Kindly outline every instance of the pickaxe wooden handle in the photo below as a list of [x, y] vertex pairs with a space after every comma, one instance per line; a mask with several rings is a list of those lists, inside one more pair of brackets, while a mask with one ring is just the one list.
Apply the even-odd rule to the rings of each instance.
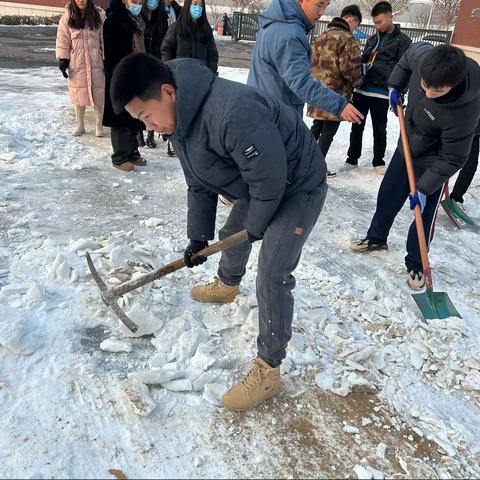
[[[109, 306], [129, 330], [134, 333], [138, 330], [138, 326], [125, 314], [118, 304], [117, 299], [127, 293], [143, 286], [176, 271], [186, 266], [183, 257], [131, 281], [124, 283], [112, 288], [107, 287], [96, 270], [89, 253], [87, 251], [86, 256], [88, 265], [93, 278], [99, 287], [103, 301]], [[208, 257], [222, 251], [248, 240], [247, 230], [244, 230], [215, 243], [198, 252], [195, 256], [203, 256]]]

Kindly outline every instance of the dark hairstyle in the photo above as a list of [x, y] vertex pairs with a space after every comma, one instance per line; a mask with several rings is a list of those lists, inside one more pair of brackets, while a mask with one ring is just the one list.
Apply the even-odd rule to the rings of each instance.
[[464, 52], [460, 49], [451, 45], [438, 45], [426, 53], [423, 58], [420, 65], [420, 71], [421, 77], [426, 85], [431, 88], [454, 87], [461, 83], [465, 78], [467, 70], [467, 60]]
[[362, 15], [360, 9], [358, 5], [352, 4], [354, 5], [348, 5], [342, 9], [340, 17], [353, 17], [357, 18], [358, 22], [361, 23], [362, 21]]
[[75, 0], [71, 0], [68, 5], [68, 9], [70, 14], [68, 20], [68, 27], [76, 29], [82, 29], [86, 27], [92, 29], [90, 30], [95, 30], [101, 27], [101, 19], [100, 14], [98, 10], [95, 6], [93, 0], [87, 0], [85, 12], [83, 16], [81, 11], [76, 4]]
[[110, 92], [113, 108], [116, 114], [121, 113], [129, 102], [137, 97], [143, 101], [147, 101], [154, 98], [159, 99], [161, 95], [161, 85], [168, 84], [174, 85], [173, 77], [171, 71], [162, 61], [150, 54], [138, 53], [132, 53], [121, 60], [114, 70], [111, 83]]
[[195, 25], [190, 13], [190, 7], [193, 0], [185, 0], [179, 19], [177, 20], [178, 24], [178, 30], [179, 34], [183, 36], [188, 37], [196, 25], [196, 27], [200, 30], [201, 34], [201, 39], [203, 43], [208, 43], [213, 40], [213, 36], [212, 29], [208, 21], [206, 13], [206, 7], [205, 0], [204, 1], [203, 9], [201, 17], [197, 20]]
[[372, 17], [376, 17], [381, 14], [392, 14], [392, 6], [389, 2], [385, 1], [381, 1], [374, 5], [372, 9], [371, 14]]

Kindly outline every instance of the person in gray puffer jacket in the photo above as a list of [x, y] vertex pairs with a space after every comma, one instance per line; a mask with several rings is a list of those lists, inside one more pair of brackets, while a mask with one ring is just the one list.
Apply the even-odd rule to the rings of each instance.
[[135, 54], [124, 59], [115, 71], [110, 93], [117, 112], [125, 109], [135, 118], [141, 119], [150, 128], [169, 136], [178, 154], [188, 187], [188, 209], [187, 234], [190, 241], [184, 255], [185, 265], [192, 267], [204, 262], [206, 257], [195, 257], [214, 237], [218, 196], [223, 195], [232, 200], [234, 204], [226, 223], [219, 233], [221, 239], [245, 229], [249, 240], [222, 253], [217, 277], [211, 284], [195, 287], [191, 297], [200, 302], [232, 302], [239, 291], [239, 285], [245, 273], [252, 242], [262, 240], [258, 261], [257, 290], [259, 317], [258, 356], [246, 378], [226, 393], [223, 399], [224, 406], [232, 410], [248, 410], [278, 393], [280, 386], [280, 365], [286, 354], [286, 348], [291, 336], [295, 279], [292, 274], [299, 262], [303, 247], [318, 218], [326, 197], [326, 166], [317, 144], [307, 127], [293, 109], [251, 87], [216, 77], [207, 67], [192, 59], [179, 59], [163, 63], [149, 55]]

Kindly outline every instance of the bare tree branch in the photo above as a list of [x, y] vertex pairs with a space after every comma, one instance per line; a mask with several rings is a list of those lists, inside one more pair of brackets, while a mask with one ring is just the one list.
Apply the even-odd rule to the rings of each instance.
[[[403, 12], [409, 8], [410, 4], [410, 0], [388, 0], [392, 7], [394, 14]], [[381, 0], [360, 0], [360, 4], [366, 11], [367, 9], [369, 14], [374, 5], [378, 3]]]
[[436, 16], [441, 22], [442, 26], [448, 28], [454, 25], [460, 8], [461, 0], [434, 0], [434, 9]]
[[212, 19], [215, 26], [222, 16], [224, 7], [224, 0], [208, 0], [207, 7], [210, 13], [211, 19]]

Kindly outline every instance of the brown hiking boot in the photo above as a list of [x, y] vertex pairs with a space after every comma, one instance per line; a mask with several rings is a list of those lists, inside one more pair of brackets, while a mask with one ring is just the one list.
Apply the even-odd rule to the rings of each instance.
[[118, 164], [112, 163], [112, 166], [123, 171], [127, 172], [131, 172], [135, 170], [134, 164], [129, 161], [128, 161], [120, 164]]
[[191, 289], [191, 297], [195, 300], [202, 303], [231, 303], [239, 293], [239, 286], [230, 286], [225, 284], [216, 276], [213, 281], [207, 284], [197, 286]]
[[133, 159], [128, 160], [131, 161], [129, 162], [136, 166], [146, 166], [147, 164], [147, 160], [142, 157], [137, 157]]
[[224, 407], [233, 411], [246, 411], [254, 408], [264, 401], [268, 400], [277, 394], [280, 390], [281, 382], [280, 371], [280, 367], [272, 368], [258, 356], [254, 361], [251, 369], [243, 380], [229, 390], [223, 397], [222, 402]]

